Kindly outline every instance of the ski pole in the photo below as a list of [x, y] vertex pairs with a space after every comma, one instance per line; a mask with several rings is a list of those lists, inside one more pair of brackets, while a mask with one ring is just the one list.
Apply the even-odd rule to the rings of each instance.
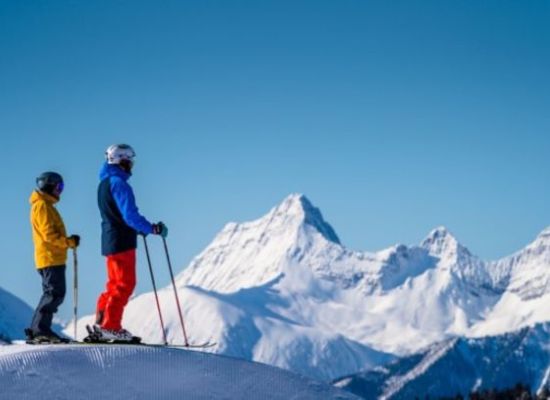
[[154, 275], [153, 271], [149, 252], [147, 242], [145, 235], [143, 235], [143, 238], [149, 269], [152, 283], [154, 291], [156, 303], [163, 335], [164, 344], [166, 345], [168, 344], [162, 315], [158, 296], [157, 291]]
[[186, 332], [179, 300], [172, 268], [167, 245], [166, 238], [162, 237], [164, 247], [166, 255], [168, 265], [170, 273], [171, 280], [173, 288], [180, 321], [184, 337], [184, 342], [186, 347], [190, 346], [189, 345]]
[[78, 312], [77, 314], [78, 306], [78, 264], [77, 249], [73, 247], [73, 302], [74, 324], [74, 340], [77, 340], [77, 320]]

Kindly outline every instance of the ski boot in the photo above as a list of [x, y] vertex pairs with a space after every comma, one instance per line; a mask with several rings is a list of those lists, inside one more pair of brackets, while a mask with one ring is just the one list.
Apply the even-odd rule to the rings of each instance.
[[70, 339], [62, 337], [52, 331], [35, 334], [30, 328], [25, 328], [26, 340], [26, 344], [59, 344], [70, 343]]
[[141, 342], [141, 338], [132, 335], [131, 333], [124, 329], [116, 330], [111, 330], [103, 328], [97, 325], [92, 326], [94, 327], [86, 326], [89, 335], [84, 339], [85, 342], [90, 343], [105, 343], [128, 344], [137, 344]]

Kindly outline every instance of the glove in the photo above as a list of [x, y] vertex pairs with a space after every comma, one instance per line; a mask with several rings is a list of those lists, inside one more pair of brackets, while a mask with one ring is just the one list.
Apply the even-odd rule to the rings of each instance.
[[75, 235], [73, 234], [67, 238], [68, 242], [68, 246], [71, 248], [75, 248], [79, 246], [80, 242], [80, 237], [79, 235]]
[[152, 225], [153, 229], [153, 234], [159, 235], [163, 237], [164, 238], [166, 238], [168, 234], [168, 229], [164, 223], [163, 222], [159, 222], [157, 223]]

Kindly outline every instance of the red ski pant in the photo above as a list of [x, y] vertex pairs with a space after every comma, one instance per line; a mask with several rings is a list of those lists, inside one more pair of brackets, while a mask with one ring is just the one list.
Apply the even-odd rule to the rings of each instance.
[[111, 330], [120, 330], [123, 313], [125, 307], [136, 285], [136, 249], [130, 250], [106, 256], [108, 280], [106, 286], [106, 291], [101, 294], [97, 302], [96, 317], [97, 322], [103, 328]]

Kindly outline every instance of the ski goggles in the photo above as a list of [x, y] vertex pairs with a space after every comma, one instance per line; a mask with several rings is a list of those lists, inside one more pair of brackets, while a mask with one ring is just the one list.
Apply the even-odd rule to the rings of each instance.
[[55, 189], [58, 193], [62, 193], [62, 192], [64, 189], [64, 184], [65, 183], [61, 182], [56, 185]]

